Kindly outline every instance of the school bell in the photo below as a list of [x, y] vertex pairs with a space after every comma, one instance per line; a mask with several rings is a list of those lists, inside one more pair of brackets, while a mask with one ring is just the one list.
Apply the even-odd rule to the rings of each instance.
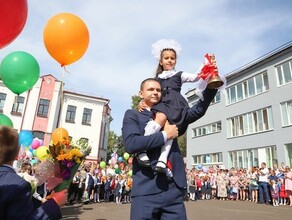
[[210, 78], [208, 82], [207, 87], [211, 89], [215, 89], [221, 87], [223, 84], [223, 82], [220, 77], [218, 73], [218, 69], [216, 64], [215, 55], [213, 54], [209, 54], [209, 56], [211, 64], [212, 65], [214, 66], [214, 69]]

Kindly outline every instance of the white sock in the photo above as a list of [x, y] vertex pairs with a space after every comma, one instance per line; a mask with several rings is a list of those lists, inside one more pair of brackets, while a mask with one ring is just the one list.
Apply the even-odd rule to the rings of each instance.
[[159, 132], [161, 128], [160, 123], [159, 125], [156, 121], [152, 120], [148, 122], [144, 130], [145, 130], [144, 136], [146, 136]]
[[141, 154], [140, 152], [138, 156], [140, 160], [144, 161], [149, 160], [148, 156], [147, 156], [146, 152], [142, 152]]
[[165, 144], [161, 149], [161, 153], [156, 166], [164, 168], [166, 168], [167, 159], [170, 151], [173, 140], [171, 139], [172, 140], [167, 140], [167, 142]]
[[[161, 127], [158, 123], [153, 120], [152, 120], [148, 122], [145, 128], [145, 131], [144, 136], [146, 136], [156, 133], [160, 131]], [[140, 160], [145, 161], [150, 159], [148, 157], [146, 153], [147, 152], [143, 152], [138, 155], [138, 156]]]

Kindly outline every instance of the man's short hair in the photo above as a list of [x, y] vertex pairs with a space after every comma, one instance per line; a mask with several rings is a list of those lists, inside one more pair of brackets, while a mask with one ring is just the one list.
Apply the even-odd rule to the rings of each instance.
[[150, 81], [154, 81], [159, 83], [160, 85], [159, 81], [158, 81], [154, 78], [148, 78], [144, 80], [143, 80], [140, 85], [140, 91], [142, 91], [146, 82]]
[[0, 165], [6, 164], [14, 161], [18, 155], [19, 152], [18, 135], [17, 131], [12, 128], [5, 126], [0, 126]]

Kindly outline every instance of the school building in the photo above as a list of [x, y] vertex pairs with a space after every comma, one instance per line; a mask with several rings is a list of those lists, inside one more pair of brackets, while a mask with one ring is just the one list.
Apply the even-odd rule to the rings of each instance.
[[[252, 166], [260, 166], [261, 162], [266, 162], [267, 167], [272, 167], [275, 163], [279, 165], [283, 162], [288, 166], [292, 167], [292, 41], [286, 44], [226, 75], [225, 75], [227, 82], [225, 95], [218, 93], [204, 116], [193, 124], [189, 125], [187, 132], [187, 152], [186, 165], [188, 169], [199, 166], [222, 165], [226, 168], [249, 168]], [[193, 90], [189, 90], [186, 95], [191, 107], [198, 99]]]
[[0, 81], [0, 113], [4, 114], [12, 120], [14, 129], [18, 131], [27, 130], [32, 132], [33, 136], [38, 138], [44, 141], [44, 146], [48, 146], [51, 140], [52, 133], [57, 127], [65, 128], [73, 142], [81, 139], [92, 148], [90, 155], [85, 159], [88, 161], [97, 161], [106, 159], [107, 153], [108, 136], [109, 132], [111, 117], [109, 104], [110, 100], [69, 91], [63, 90], [63, 82], [59, 81], [53, 76], [49, 74], [40, 77], [33, 88], [23, 93], [18, 96], [13, 93]]

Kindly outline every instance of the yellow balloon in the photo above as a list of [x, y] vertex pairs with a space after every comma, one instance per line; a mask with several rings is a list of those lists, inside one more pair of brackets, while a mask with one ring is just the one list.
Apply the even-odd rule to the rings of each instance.
[[44, 30], [43, 34], [43, 38], [45, 46], [48, 52], [55, 60], [61, 64], [61, 66], [68, 65], [78, 60], [83, 56], [87, 49], [89, 44], [89, 32], [85, 23], [77, 16], [73, 14], [69, 13], [61, 13], [52, 17], [47, 23]]
[[41, 146], [37, 148], [36, 151], [36, 157], [39, 159], [37, 160], [44, 161], [50, 157], [51, 155], [48, 147], [44, 146]]

